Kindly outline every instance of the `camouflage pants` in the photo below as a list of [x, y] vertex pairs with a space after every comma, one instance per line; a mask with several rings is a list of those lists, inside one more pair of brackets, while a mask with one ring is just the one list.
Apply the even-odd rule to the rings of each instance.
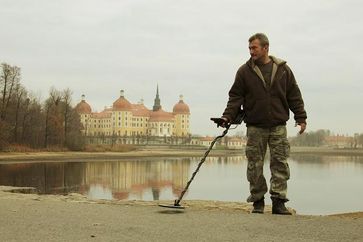
[[271, 160], [270, 161], [270, 169], [271, 173], [270, 186], [270, 191], [271, 197], [279, 198], [288, 201], [286, 196], [287, 192], [287, 181], [290, 177], [290, 170], [287, 162], [287, 158], [289, 155], [290, 147], [287, 138], [286, 126], [284, 125], [268, 128], [260, 128], [252, 126], [247, 127], [247, 137], [246, 154], [248, 161], [247, 174], [247, 178], [250, 184], [250, 195], [247, 199], [248, 202], [252, 202], [257, 201], [263, 198], [267, 191], [267, 186], [263, 171], [264, 160], [268, 144], [269, 147]]

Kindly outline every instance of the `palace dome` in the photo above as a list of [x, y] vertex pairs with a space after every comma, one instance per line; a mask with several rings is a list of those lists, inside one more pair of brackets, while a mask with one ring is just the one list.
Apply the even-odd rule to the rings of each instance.
[[183, 98], [182, 94], [181, 96], [180, 94], [180, 99], [178, 103], [174, 105], [173, 109], [173, 113], [178, 114], [190, 114], [190, 110], [188, 105], [184, 103]]
[[81, 102], [77, 104], [75, 108], [78, 113], [83, 114], [90, 114], [92, 111], [90, 105], [86, 102], [84, 98], [86, 97], [83, 95], [82, 94], [82, 98]]
[[121, 90], [121, 94], [119, 98], [113, 103], [113, 110], [116, 111], [130, 111], [132, 110], [132, 106], [130, 102], [124, 97], [124, 92], [125, 91]]

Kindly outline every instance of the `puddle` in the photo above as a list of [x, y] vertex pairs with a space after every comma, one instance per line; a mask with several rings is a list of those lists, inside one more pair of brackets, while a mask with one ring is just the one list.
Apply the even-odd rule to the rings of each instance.
[[38, 192], [36, 188], [32, 187], [16, 187], [0, 186], [0, 191], [2, 191], [14, 193], [31, 194], [38, 194]]

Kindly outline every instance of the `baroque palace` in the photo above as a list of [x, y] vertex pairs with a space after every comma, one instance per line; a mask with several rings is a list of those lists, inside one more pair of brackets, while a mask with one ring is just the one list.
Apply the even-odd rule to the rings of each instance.
[[85, 97], [83, 94], [81, 102], [76, 105], [76, 110], [80, 115], [82, 126], [82, 131], [85, 136], [118, 136], [129, 137], [142, 136], [165, 137], [190, 137], [190, 110], [188, 105], [183, 101], [183, 97], [181, 94], [179, 102], [174, 105], [172, 112], [164, 111], [160, 103], [159, 92], [159, 88], [157, 87], [156, 95], [153, 108], [150, 110], [145, 106], [142, 100], [136, 104], [130, 103], [125, 97], [124, 90], [121, 90], [120, 97], [114, 101], [112, 107], [106, 107], [102, 112], [92, 112], [91, 106], [85, 101]]

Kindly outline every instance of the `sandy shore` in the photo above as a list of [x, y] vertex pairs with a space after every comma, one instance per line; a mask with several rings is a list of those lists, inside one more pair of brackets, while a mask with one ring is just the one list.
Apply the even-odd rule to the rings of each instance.
[[[333, 216], [304, 216], [298, 215], [288, 216], [272, 215], [268, 206], [266, 213], [262, 215], [249, 213], [250, 205], [243, 203], [236, 203], [205, 201], [187, 201], [182, 204], [187, 207], [185, 211], [165, 209], [158, 207], [156, 202], [128, 201], [91, 201], [78, 194], [71, 194], [67, 196], [49, 195], [23, 194], [7, 192], [8, 187], [0, 187], [0, 227], [1, 241], [363, 241], [363, 213], [348, 214]], [[172, 201], [164, 201], [170, 204]]]

